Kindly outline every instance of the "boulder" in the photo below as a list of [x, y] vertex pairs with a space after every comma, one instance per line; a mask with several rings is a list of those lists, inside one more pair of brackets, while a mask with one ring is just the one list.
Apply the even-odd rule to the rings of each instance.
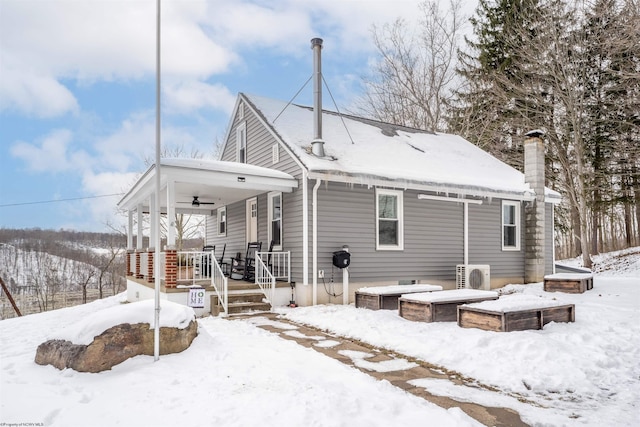
[[[139, 355], [154, 355], [154, 331], [147, 322], [134, 324], [125, 323], [111, 327], [98, 336], [88, 345], [75, 344], [65, 340], [49, 340], [39, 345], [36, 353], [35, 362], [41, 365], [52, 365], [59, 369], [70, 368], [80, 372], [90, 372], [94, 373], [107, 370], [129, 358]], [[188, 348], [197, 334], [197, 324], [192, 320], [186, 328], [160, 327], [160, 351], [162, 355], [180, 352]]]

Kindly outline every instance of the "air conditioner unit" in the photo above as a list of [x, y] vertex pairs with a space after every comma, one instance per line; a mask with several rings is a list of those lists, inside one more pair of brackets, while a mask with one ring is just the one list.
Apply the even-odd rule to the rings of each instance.
[[456, 289], [467, 289], [490, 290], [490, 265], [456, 265]]

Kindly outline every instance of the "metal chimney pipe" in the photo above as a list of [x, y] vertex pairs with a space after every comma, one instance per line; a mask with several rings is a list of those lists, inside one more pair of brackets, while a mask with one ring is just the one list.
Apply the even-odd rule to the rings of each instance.
[[313, 64], [314, 68], [313, 75], [314, 97], [314, 138], [312, 142], [312, 153], [320, 158], [325, 156], [323, 147], [324, 143], [322, 139], [322, 82], [321, 59], [321, 53], [323, 41], [321, 38], [313, 38], [311, 41], [311, 47], [313, 51]]

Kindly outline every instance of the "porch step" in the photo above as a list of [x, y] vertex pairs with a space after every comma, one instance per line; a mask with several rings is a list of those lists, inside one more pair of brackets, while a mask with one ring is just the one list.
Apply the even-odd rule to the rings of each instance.
[[249, 312], [260, 311], [270, 311], [272, 305], [268, 303], [258, 302], [242, 302], [240, 303], [229, 303], [228, 309], [229, 315], [238, 314], [245, 314]]
[[[241, 293], [229, 293], [228, 298], [228, 314], [234, 314], [245, 313], [255, 311], [269, 311], [271, 308], [271, 304], [262, 301], [265, 299], [265, 295], [260, 292], [245, 292]], [[219, 314], [218, 298], [217, 295], [211, 295], [211, 313], [215, 316]]]

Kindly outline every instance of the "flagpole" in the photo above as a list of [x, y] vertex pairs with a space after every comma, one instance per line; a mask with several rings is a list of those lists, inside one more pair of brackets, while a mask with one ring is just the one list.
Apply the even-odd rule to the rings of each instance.
[[160, 62], [161, 57], [160, 52], [161, 30], [161, 8], [160, 0], [156, 0], [156, 67], [156, 118], [155, 141], [155, 191], [156, 195], [155, 212], [155, 221], [153, 225], [155, 228], [155, 247], [154, 266], [155, 272], [154, 276], [155, 300], [154, 333], [154, 361], [159, 361], [160, 345], [160, 281], [161, 273], [160, 269], [161, 243], [162, 241], [160, 233], [160, 187], [161, 183], [160, 172], [161, 130], [160, 87]]

